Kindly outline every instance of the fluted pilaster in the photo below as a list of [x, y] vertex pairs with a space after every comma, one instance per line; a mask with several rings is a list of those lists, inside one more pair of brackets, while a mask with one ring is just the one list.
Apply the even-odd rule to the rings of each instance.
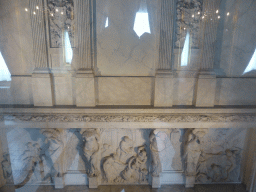
[[78, 42], [79, 56], [78, 69], [91, 69], [92, 67], [92, 4], [91, 0], [78, 0], [77, 2], [78, 12], [77, 10], [78, 34]]
[[45, 24], [44, 11], [44, 7], [43, 0], [30, 0], [30, 9], [29, 9], [31, 16], [31, 26], [32, 30], [33, 46], [34, 54], [35, 68], [46, 68], [49, 66], [48, 63], [47, 49], [46, 32]]
[[162, 0], [161, 3], [161, 11], [160, 36], [159, 55], [159, 64], [158, 69], [165, 69], [170, 70], [171, 68], [171, 58], [173, 34], [173, 25], [175, 9], [175, 1], [173, 0]]
[[213, 69], [214, 60], [215, 52], [215, 43], [217, 35], [217, 30], [219, 22], [220, 16], [220, 9], [219, 11], [220, 5], [220, 0], [212, 1], [213, 0], [208, 0], [203, 3], [203, 9], [204, 17], [202, 25], [202, 45], [201, 54], [202, 52], [201, 60], [200, 69], [207, 70]]

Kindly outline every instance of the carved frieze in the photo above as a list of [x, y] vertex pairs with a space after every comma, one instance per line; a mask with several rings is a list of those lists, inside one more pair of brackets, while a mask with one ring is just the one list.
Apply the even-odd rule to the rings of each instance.
[[32, 122], [256, 122], [256, 114], [247, 114], [249, 113], [244, 114], [240, 113], [241, 114], [158, 114], [150, 115], [146, 114], [142, 115], [88, 115], [72, 115], [74, 114], [67, 115], [57, 114], [53, 115], [49, 114], [17, 115], [4, 115], [4, 118], [0, 118], [0, 119], [5, 120], [17, 121]]
[[178, 47], [183, 47], [184, 45], [186, 35], [189, 33], [191, 38], [191, 46], [195, 48], [199, 48], [199, 39], [200, 35], [199, 33], [200, 25], [200, 21], [202, 13], [202, 0], [178, 0], [176, 10], [177, 8], [176, 29], [176, 37], [175, 46]]
[[58, 48], [62, 46], [62, 43], [64, 39], [64, 33], [67, 32], [69, 36], [69, 37], [70, 42], [73, 48], [74, 44], [74, 4], [73, 0], [48, 0], [47, 3], [48, 8], [49, 12], [48, 14], [49, 22], [50, 43], [50, 44], [52, 48]]

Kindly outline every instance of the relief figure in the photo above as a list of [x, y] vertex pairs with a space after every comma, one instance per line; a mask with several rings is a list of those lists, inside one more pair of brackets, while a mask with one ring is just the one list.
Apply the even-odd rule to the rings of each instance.
[[124, 180], [121, 176], [121, 172], [126, 168], [131, 158], [132, 158], [137, 155], [136, 154], [134, 151], [133, 142], [128, 136], [124, 136], [121, 141], [118, 148], [117, 147], [116, 153], [108, 157], [107, 157], [103, 163], [103, 168], [105, 180], [106, 181], [110, 183], [113, 182], [117, 183], [122, 182], [124, 182]]
[[8, 153], [4, 153], [3, 156], [3, 161], [1, 162], [3, 173], [4, 178], [6, 179], [7, 183], [11, 183], [13, 182], [12, 173], [12, 168], [11, 166], [10, 157]]
[[152, 172], [152, 176], [155, 177], [159, 177], [159, 176], [162, 171], [162, 166], [161, 161], [159, 155], [160, 150], [161, 152], [162, 147], [160, 146], [158, 146], [157, 140], [156, 136], [157, 132], [156, 130], [153, 130], [150, 134], [149, 138], [150, 142], [150, 150], [152, 158], [152, 168], [153, 168]]
[[45, 139], [45, 143], [48, 147], [44, 154], [46, 158], [50, 161], [51, 171], [51, 176], [54, 177], [61, 177], [63, 176], [65, 172], [64, 163], [64, 143], [62, 140], [62, 131], [61, 131], [57, 129], [42, 129], [41, 132], [46, 138]]
[[82, 135], [84, 140], [84, 154], [86, 158], [87, 162], [87, 173], [89, 176], [90, 177], [96, 177], [100, 174], [99, 167], [100, 162], [99, 155], [99, 149], [100, 147], [99, 142], [100, 138], [99, 134], [96, 129], [87, 129], [89, 130], [84, 131]]
[[207, 129], [194, 129], [192, 131], [190, 130], [189, 129], [186, 133], [187, 137], [187, 140], [185, 144], [185, 154], [184, 158], [186, 163], [186, 175], [189, 176], [195, 176], [196, 174], [196, 169], [200, 155], [201, 155], [201, 148], [200, 141], [208, 131]]

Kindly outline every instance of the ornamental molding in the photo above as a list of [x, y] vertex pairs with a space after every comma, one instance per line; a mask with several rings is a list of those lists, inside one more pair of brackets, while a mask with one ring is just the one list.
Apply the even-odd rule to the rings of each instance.
[[160, 122], [158, 123], [165, 122], [172, 123], [183, 122], [181, 123], [188, 122], [256, 122], [256, 114], [252, 113], [252, 114], [245, 113], [235, 114], [212, 114], [153, 114], [155, 115], [149, 114], [116, 114], [118, 115], [112, 114], [88, 114], [90, 115], [82, 114], [26, 114], [4, 115], [0, 115], [0, 121], [5, 121], [26, 122]]

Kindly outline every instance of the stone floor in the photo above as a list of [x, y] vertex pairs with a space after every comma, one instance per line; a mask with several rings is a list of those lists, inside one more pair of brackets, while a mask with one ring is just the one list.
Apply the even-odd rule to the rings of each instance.
[[16, 189], [12, 186], [5, 186], [0, 189], [0, 192], [246, 192], [245, 187], [244, 185], [236, 185], [228, 184], [230, 185], [225, 184], [222, 185], [197, 185], [193, 188], [187, 189], [182, 185], [164, 185], [159, 189], [151, 189], [151, 186], [101, 186], [100, 185], [98, 189], [88, 189], [88, 187], [84, 186], [67, 186], [63, 189], [54, 189], [53, 186], [25, 186], [19, 189]]

